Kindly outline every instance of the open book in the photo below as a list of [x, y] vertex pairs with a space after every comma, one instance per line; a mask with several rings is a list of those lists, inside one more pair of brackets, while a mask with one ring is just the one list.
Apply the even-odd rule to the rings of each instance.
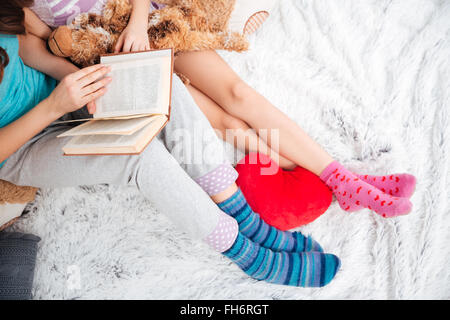
[[110, 74], [112, 81], [108, 87], [107, 93], [96, 101], [96, 111], [92, 119], [65, 132], [57, 137], [73, 137], [63, 148], [64, 155], [101, 155], [124, 154], [139, 154], [164, 127], [169, 122], [173, 66], [173, 49], [166, 49], [132, 53], [128, 53], [113, 55], [106, 55], [101, 57], [101, 64], [112, 66]]

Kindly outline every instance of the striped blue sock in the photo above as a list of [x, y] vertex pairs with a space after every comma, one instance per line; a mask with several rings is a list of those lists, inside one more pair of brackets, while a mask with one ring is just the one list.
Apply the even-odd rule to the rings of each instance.
[[340, 262], [339, 258], [331, 254], [315, 252], [276, 252], [265, 248], [253, 242], [243, 235], [239, 233], [232, 247], [223, 253], [240, 267], [246, 274], [255, 279], [259, 280], [263, 280], [271, 283], [301, 287], [321, 287], [327, 285], [334, 277], [340, 266]]
[[306, 252], [308, 251], [323, 252], [323, 250], [319, 244], [309, 236], [305, 237], [299, 232], [288, 232], [279, 230], [263, 221], [258, 214], [254, 213], [250, 207], [240, 189], [226, 200], [218, 204], [222, 211], [236, 219], [239, 225], [239, 231], [248, 238], [264, 247], [275, 251], [298, 252]]

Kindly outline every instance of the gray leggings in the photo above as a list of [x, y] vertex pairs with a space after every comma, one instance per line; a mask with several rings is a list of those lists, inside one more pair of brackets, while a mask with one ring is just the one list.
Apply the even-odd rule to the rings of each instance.
[[[222, 142], [218, 140], [208, 121], [197, 106], [182, 82], [174, 75], [173, 86], [171, 120], [163, 131], [140, 155], [108, 156], [62, 156], [62, 148], [67, 142], [69, 138], [56, 138], [57, 135], [67, 130], [68, 126], [52, 125], [28, 142], [9, 158], [0, 170], [0, 178], [18, 185], [24, 185], [47, 188], [66, 187], [101, 184], [134, 185], [152, 202], [159, 211], [169, 217], [179, 228], [195, 238], [204, 239], [213, 232], [223, 214], [207, 193], [214, 194], [231, 185], [237, 179], [237, 173], [225, 158]], [[221, 182], [211, 184], [212, 180]]]

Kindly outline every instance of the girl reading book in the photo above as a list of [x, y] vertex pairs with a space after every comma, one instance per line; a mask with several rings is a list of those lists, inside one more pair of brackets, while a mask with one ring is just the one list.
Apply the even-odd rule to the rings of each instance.
[[[283, 168], [291, 168], [298, 165], [307, 169], [319, 176], [332, 191], [342, 209], [349, 212], [367, 208], [384, 217], [392, 217], [408, 214], [413, 207], [409, 199], [415, 188], [416, 178], [408, 174], [394, 174], [383, 176], [359, 175], [345, 168], [304, 132], [298, 125], [242, 80], [215, 51], [202, 51], [200, 52], [187, 52], [178, 56], [175, 62], [175, 70], [190, 79], [189, 91], [214, 128], [222, 132], [221, 136], [234, 144], [248, 138], [246, 146], [236, 145], [250, 151], [258, 151], [268, 154], [278, 161]], [[147, 14], [151, 5], [149, 0], [132, 2], [133, 10], [128, 27], [121, 36], [115, 49], [124, 51], [135, 50], [146, 46]], [[70, 20], [72, 6], [66, 5], [65, 10], [59, 10], [57, 14], [48, 0], [37, 0], [33, 8], [41, 18], [47, 21], [54, 21], [54, 26], [64, 24]], [[48, 35], [51, 30], [29, 11], [30, 31], [38, 35]], [[104, 1], [80, 0], [76, 8], [83, 8], [87, 12], [101, 6]], [[272, 146], [270, 133], [264, 137], [256, 134], [262, 130], [269, 133], [273, 130], [277, 130], [278, 135], [276, 151]], [[44, 9], [54, 13], [52, 20], [43, 16]], [[225, 133], [230, 129], [234, 132], [231, 136]], [[94, 107], [92, 103], [88, 106], [91, 111]], [[243, 135], [243, 139], [238, 138]]]
[[[55, 138], [68, 128], [52, 123], [66, 114], [77, 110], [88, 104], [94, 109], [93, 101], [106, 93], [108, 83], [115, 80], [104, 76], [110, 71], [105, 66], [99, 65], [79, 70], [66, 61], [50, 55], [46, 50], [44, 41], [40, 37], [47, 26], [39, 24], [29, 10], [23, 10], [31, 5], [31, 0], [8, 0], [0, 3], [0, 178], [16, 184], [40, 187], [59, 187], [89, 185], [103, 183], [134, 186], [177, 225], [192, 236], [203, 240], [212, 248], [229, 258], [251, 277], [271, 283], [307, 287], [316, 287], [325, 285], [333, 279], [340, 265], [339, 259], [334, 255], [325, 253], [316, 241], [297, 232], [283, 232], [267, 225], [253, 212], [235, 183], [236, 171], [226, 160], [222, 151], [222, 146], [206, 118], [200, 111], [184, 85], [178, 78], [174, 78], [172, 92], [172, 118], [162, 134], [156, 139], [138, 156], [88, 156], [62, 157], [61, 147], [67, 143], [67, 138]], [[208, 152], [203, 154], [204, 160], [200, 163], [184, 162], [175, 150], [179, 145], [174, 143], [181, 129], [190, 132], [198, 131], [203, 134], [193, 135], [189, 145], [202, 145], [204, 137], [208, 137]]]

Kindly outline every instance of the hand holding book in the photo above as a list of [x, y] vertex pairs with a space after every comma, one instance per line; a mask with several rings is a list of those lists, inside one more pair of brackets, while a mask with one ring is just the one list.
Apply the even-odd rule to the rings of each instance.
[[80, 70], [65, 77], [58, 85], [47, 99], [49, 100], [51, 105], [54, 106], [56, 112], [62, 115], [68, 113], [78, 110], [91, 101], [99, 98], [106, 93], [106, 87], [111, 81], [111, 77], [105, 77], [105, 75], [111, 71], [111, 68], [100, 64], [85, 68]]
[[[109, 73], [101, 80], [95, 83], [108, 83], [108, 92], [97, 99], [92, 119], [60, 135], [59, 137], [74, 137], [62, 148], [66, 155], [139, 154], [161, 130], [169, 120], [170, 113], [171, 88], [173, 68], [173, 53], [171, 49], [124, 54], [108, 55], [101, 58], [101, 63], [109, 67]], [[87, 80], [92, 81], [94, 74], [88, 79], [83, 80], [83, 85]], [[92, 84], [94, 89], [98, 84]]]

